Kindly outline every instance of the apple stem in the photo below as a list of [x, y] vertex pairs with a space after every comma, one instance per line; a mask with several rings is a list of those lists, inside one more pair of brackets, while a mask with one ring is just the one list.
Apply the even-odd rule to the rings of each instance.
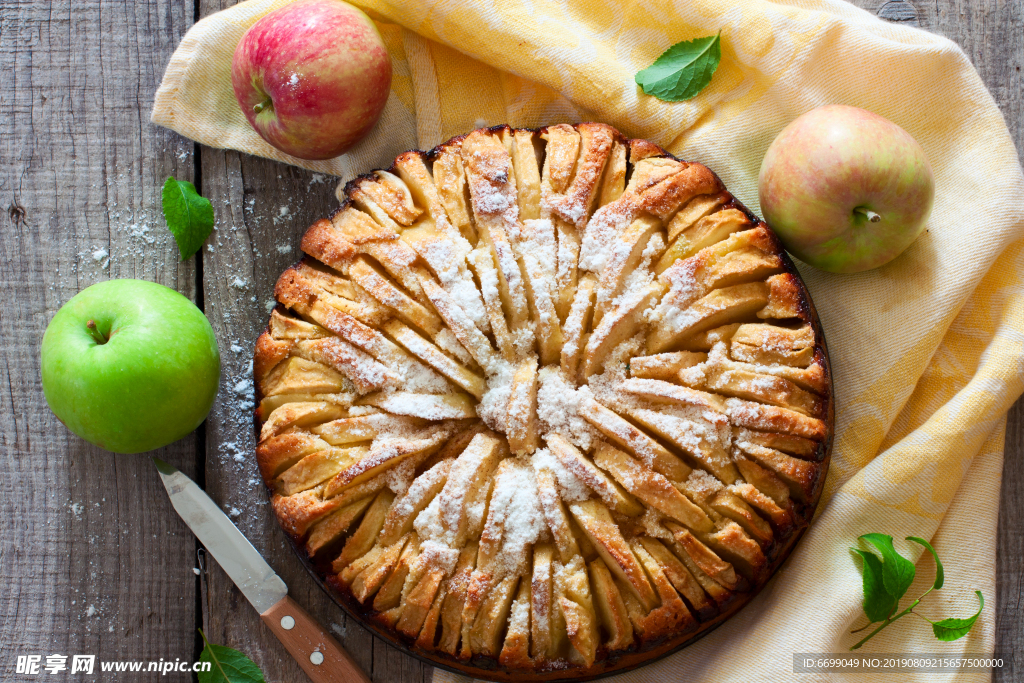
[[881, 216], [875, 212], [871, 210], [864, 207], [856, 207], [853, 211], [860, 213], [866, 217], [870, 222], [875, 223], [879, 222], [881, 220]]
[[90, 319], [87, 323], [86, 327], [90, 334], [99, 345], [105, 344], [108, 340], [98, 329], [95, 321]]
[[256, 104], [253, 109], [256, 114], [260, 113], [272, 104], [272, 100], [268, 98], [268, 99]]

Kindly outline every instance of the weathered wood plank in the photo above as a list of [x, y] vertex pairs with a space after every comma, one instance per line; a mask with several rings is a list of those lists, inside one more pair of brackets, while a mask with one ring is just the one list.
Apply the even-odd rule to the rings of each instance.
[[[5, 302], [0, 317], [0, 539], [0, 647], [12, 668], [15, 654], [96, 654], [101, 659], [193, 659], [195, 612], [194, 539], [174, 514], [148, 458], [111, 455], [71, 435], [48, 410], [40, 388], [38, 349], [45, 326], [61, 304], [87, 285], [110, 278], [135, 277], [160, 282], [193, 297], [196, 273], [191, 263], [181, 264], [159, 209], [161, 185], [168, 174], [191, 178], [193, 143], [148, 124], [148, 108], [168, 57], [191, 22], [191, 11], [181, 3], [164, 0], [142, 3], [55, 0], [51, 2], [5, 2], [0, 8], [0, 121], [0, 294]], [[192, 474], [195, 454], [194, 436], [160, 451], [160, 455]]]
[[[1024, 649], [1024, 575], [1021, 560], [1024, 555], [1024, 530], [1020, 524], [1024, 516], [1024, 399], [1020, 399], [1008, 414], [1005, 447], [1002, 489], [1000, 499], [1000, 512], [997, 545], [997, 561], [996, 652], [1011, 655], [1019, 662]], [[1008, 682], [1019, 679], [1019, 668], [1016, 678], [1008, 671], [997, 672], [993, 679], [999, 682]]]
[[[296, 257], [297, 241], [308, 218], [324, 210], [324, 193], [302, 193], [305, 172], [235, 153], [203, 148], [201, 155], [203, 193], [212, 201], [218, 221], [204, 253], [204, 304], [222, 349], [222, 388], [207, 424], [206, 490], [232, 517], [246, 535], [288, 583], [293, 597], [329, 626], [333, 620], [343, 624], [340, 614], [332, 614], [321, 593], [311, 600], [310, 591], [319, 591], [305, 576], [272, 515], [252, 457], [253, 448], [251, 357], [254, 340], [266, 325], [267, 310], [263, 303], [271, 297], [276, 276]], [[268, 681], [301, 680], [302, 673], [271, 633], [263, 627], [257, 614], [215, 563], [210, 561], [204, 619], [210, 639], [244, 650], [262, 667]], [[295, 207], [297, 215], [280, 216], [282, 205], [288, 213]], [[297, 208], [296, 197], [304, 204]]]

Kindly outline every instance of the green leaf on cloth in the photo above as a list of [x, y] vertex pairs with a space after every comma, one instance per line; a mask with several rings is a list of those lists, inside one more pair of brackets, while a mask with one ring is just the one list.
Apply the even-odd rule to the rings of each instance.
[[933, 585], [933, 589], [941, 589], [944, 582], [944, 568], [935, 550], [927, 540], [919, 537], [909, 536], [905, 539], [914, 542], [926, 548], [932, 556], [936, 565], [936, 576]]
[[883, 560], [882, 569], [882, 577], [885, 590], [896, 599], [897, 603], [902, 598], [913, 582], [916, 572], [915, 565], [901, 555], [894, 549], [892, 537], [884, 534], [870, 533], [859, 537], [873, 545], [880, 551]]
[[677, 43], [669, 48], [650, 66], [635, 75], [635, 81], [645, 93], [667, 102], [679, 102], [693, 98], [709, 84], [721, 60], [720, 34]]
[[212, 663], [211, 670], [198, 673], [199, 683], [265, 683], [263, 673], [255, 663], [243, 653], [228, 647], [210, 643], [200, 628], [205, 645], [200, 657], [200, 661]]
[[950, 618], [944, 619], [940, 621], [932, 623], [934, 636], [941, 641], [952, 641], [964, 637], [970, 631], [983, 609], [984, 605], [984, 599], [981, 591], [975, 591], [979, 601], [979, 608], [976, 614], [966, 619]]
[[873, 553], [857, 549], [851, 550], [861, 556], [864, 562], [863, 569], [863, 588], [864, 592], [863, 609], [871, 623], [882, 621], [890, 617], [897, 605], [897, 599], [885, 590], [882, 576], [883, 568], [881, 560]]
[[892, 537], [884, 534], [870, 533], [858, 537], [870, 543], [881, 552], [882, 558], [871, 552], [855, 549], [851, 549], [863, 559], [863, 586], [864, 594], [863, 609], [869, 620], [868, 624], [851, 632], [857, 633], [878, 622], [883, 622], [849, 649], [857, 650], [882, 630], [903, 617], [912, 613], [931, 623], [935, 637], [942, 641], [952, 641], [963, 637], [970, 631], [984, 607], [984, 599], [980, 591], [976, 591], [980, 605], [977, 613], [966, 619], [950, 618], [939, 621], [932, 621], [914, 610], [932, 590], [941, 589], [944, 583], [944, 567], [930, 542], [920, 537], [908, 536], [906, 540], [919, 544], [930, 553], [936, 563], [936, 575], [932, 585], [905, 609], [897, 613], [899, 602], [914, 580], [916, 570], [914, 564], [902, 556], [894, 549]]
[[210, 201], [200, 196], [191, 182], [177, 180], [173, 176], [167, 178], [162, 193], [162, 206], [167, 225], [179, 248], [183, 261], [191, 257], [200, 249], [214, 227], [214, 215]]

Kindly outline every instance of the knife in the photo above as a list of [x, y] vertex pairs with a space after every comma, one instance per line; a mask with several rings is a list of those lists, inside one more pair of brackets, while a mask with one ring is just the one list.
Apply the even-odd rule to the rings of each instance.
[[214, 501], [194, 482], [168, 463], [154, 457], [154, 461], [175, 510], [248, 600], [260, 614], [262, 619], [314, 683], [372, 683], [335, 640], [315, 620], [287, 595], [287, 586]]

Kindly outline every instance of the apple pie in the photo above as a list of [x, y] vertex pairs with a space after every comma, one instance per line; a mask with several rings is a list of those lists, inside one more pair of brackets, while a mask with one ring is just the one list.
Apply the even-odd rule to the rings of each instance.
[[305, 257], [279, 277], [268, 328], [256, 342], [253, 370], [258, 391], [258, 463], [281, 525], [337, 600], [378, 634], [435, 664], [490, 680], [554, 680], [595, 676], [633, 667], [674, 650], [730, 617], [766, 583], [811, 520], [828, 467], [833, 411], [829, 365], [824, 340], [808, 293], [773, 232], [733, 197], [707, 166], [678, 160], [651, 142], [627, 139], [609, 125], [588, 123], [527, 130], [499, 127], [474, 131], [426, 152], [413, 151], [345, 186], [342, 208], [311, 226], [300, 243]]

